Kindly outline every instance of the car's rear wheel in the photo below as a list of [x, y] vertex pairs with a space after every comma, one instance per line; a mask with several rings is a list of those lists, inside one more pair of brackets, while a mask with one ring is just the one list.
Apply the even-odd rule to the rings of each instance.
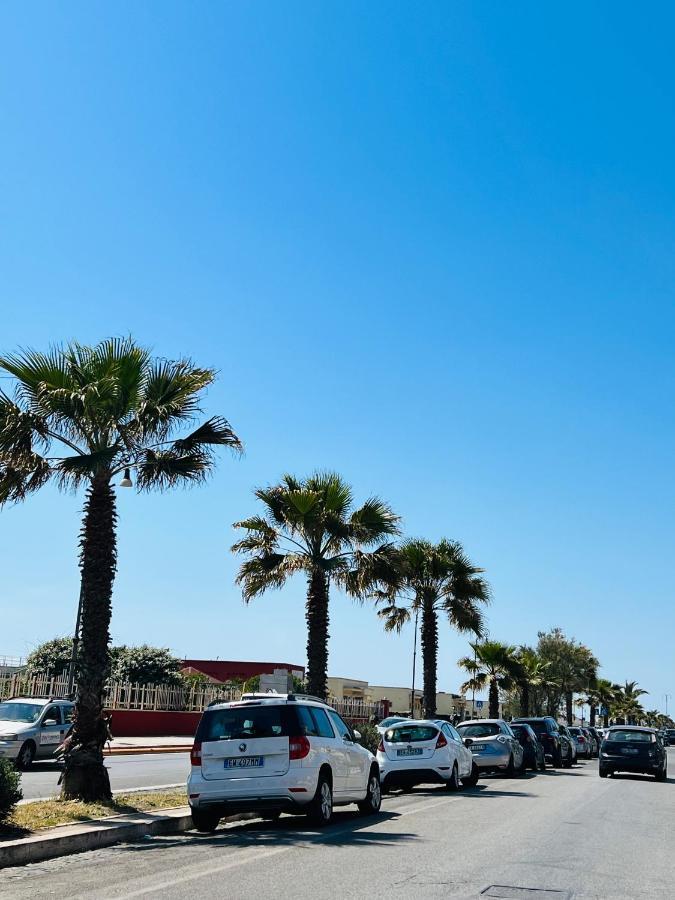
[[316, 792], [314, 797], [310, 804], [307, 815], [311, 823], [319, 827], [322, 827], [330, 823], [332, 817], [333, 807], [333, 797], [331, 784], [329, 778], [325, 773], [321, 773], [319, 779]]
[[480, 774], [478, 766], [474, 763], [472, 763], [472, 767], [470, 775], [462, 779], [462, 784], [466, 787], [475, 787], [479, 779], [479, 774]]
[[665, 766], [664, 765], [663, 769], [658, 772], [655, 777], [656, 777], [657, 782], [658, 781], [664, 782], [667, 778], [667, 767]]
[[30, 769], [35, 758], [36, 752], [36, 747], [33, 741], [28, 740], [24, 743], [21, 748], [15, 762], [17, 770], [25, 771]]
[[456, 762], [452, 769], [451, 775], [446, 783], [446, 787], [449, 791], [454, 792], [459, 790], [460, 786], [460, 782], [458, 774], [458, 768]]
[[554, 753], [552, 759], [552, 764], [554, 768], [561, 768], [563, 764], [562, 752], [561, 749], [557, 749]]
[[510, 755], [509, 762], [505, 770], [505, 775], [508, 777], [514, 777], [517, 773], [515, 766], [513, 755]]
[[194, 827], [198, 831], [204, 833], [213, 833], [217, 828], [221, 818], [219, 814], [210, 810], [201, 810], [195, 808], [191, 810], [191, 815]]
[[538, 770], [542, 772], [546, 770], [546, 761], [545, 756], [542, 755], [541, 761], [538, 761]]
[[373, 815], [380, 811], [382, 796], [379, 774], [377, 768], [372, 768], [369, 775], [366, 797], [358, 805], [358, 809], [362, 815]]

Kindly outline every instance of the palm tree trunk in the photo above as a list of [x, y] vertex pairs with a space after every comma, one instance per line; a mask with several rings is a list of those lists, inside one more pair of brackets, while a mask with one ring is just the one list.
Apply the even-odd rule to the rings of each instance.
[[592, 700], [590, 704], [589, 723], [590, 727], [594, 727], [596, 723], [596, 706], [594, 701]]
[[329, 592], [328, 579], [325, 573], [319, 569], [315, 569], [309, 577], [306, 606], [307, 640], [307, 658], [308, 662], [307, 679], [307, 692], [312, 695], [327, 700], [327, 677], [329, 626]]
[[520, 710], [520, 716], [529, 716], [530, 700], [530, 687], [528, 682], [524, 682], [521, 687]]
[[77, 666], [77, 695], [73, 730], [70, 745], [65, 757], [62, 794], [63, 799], [78, 799], [84, 801], [103, 801], [112, 799], [107, 769], [103, 766], [103, 750], [107, 733], [106, 725], [102, 717], [104, 688], [109, 668], [109, 632], [112, 590], [116, 567], [116, 521], [115, 498], [107, 472], [94, 477], [88, 491], [84, 507], [84, 517], [80, 540], [80, 556], [82, 603], [81, 636]]
[[424, 595], [422, 599], [421, 645], [423, 660], [423, 695], [424, 717], [429, 718], [435, 716], [436, 712], [437, 659], [438, 649], [438, 634], [437, 615], [434, 606], [434, 595]]
[[489, 714], [490, 718], [495, 719], [499, 718], [499, 691], [497, 681], [495, 677], [490, 678], [489, 693]]
[[572, 726], [574, 722], [573, 709], [573, 694], [571, 691], [567, 691], [565, 695], [566, 714], [567, 724]]

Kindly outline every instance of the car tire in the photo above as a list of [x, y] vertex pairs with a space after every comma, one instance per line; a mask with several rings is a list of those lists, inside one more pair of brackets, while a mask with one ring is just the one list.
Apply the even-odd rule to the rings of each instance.
[[221, 818], [219, 814], [211, 810], [201, 810], [195, 808], [191, 810], [191, 815], [194, 828], [199, 832], [204, 833], [213, 833], [217, 828]]
[[610, 774], [608, 770], [600, 766], [599, 771], [599, 776], [602, 778], [607, 778], [609, 774]]
[[448, 791], [455, 792], [459, 790], [460, 786], [460, 780], [458, 774], [458, 768], [456, 762], [452, 769], [451, 775], [446, 783], [446, 787]]
[[666, 781], [667, 777], [667, 767], [663, 766], [665, 767], [657, 773], [655, 777], [656, 777], [656, 780], [661, 782]]
[[33, 741], [27, 740], [21, 747], [15, 761], [16, 768], [21, 771], [26, 771], [30, 769], [35, 758], [36, 752], [36, 747]]
[[332, 818], [333, 806], [333, 794], [330, 780], [326, 773], [321, 772], [319, 776], [316, 793], [309, 805], [307, 816], [310, 822], [317, 827], [323, 827], [329, 824]]
[[563, 765], [562, 753], [560, 749], [557, 749], [554, 753], [552, 759], [552, 766], [555, 768], [561, 768]]
[[378, 769], [374, 767], [370, 769], [366, 796], [363, 801], [358, 803], [358, 808], [361, 815], [365, 816], [377, 814], [380, 810], [382, 798], [382, 793]]
[[546, 772], [546, 761], [545, 756], [543, 756], [541, 761], [538, 765], [538, 770], [542, 772]]
[[518, 773], [515, 766], [513, 755], [511, 755], [509, 759], [509, 763], [504, 771], [505, 776], [510, 778], [515, 776]]
[[478, 767], [475, 763], [472, 763], [472, 767], [470, 775], [462, 779], [462, 783], [464, 787], [475, 787], [479, 779], [480, 771]]

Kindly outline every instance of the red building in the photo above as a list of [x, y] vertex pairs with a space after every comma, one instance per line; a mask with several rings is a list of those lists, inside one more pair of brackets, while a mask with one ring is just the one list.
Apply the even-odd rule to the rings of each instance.
[[274, 674], [275, 670], [284, 670], [299, 678], [304, 680], [305, 670], [304, 666], [279, 662], [259, 662], [241, 661], [184, 659], [183, 664], [183, 671], [189, 673], [200, 673], [206, 675], [211, 682], [222, 683], [235, 680], [244, 681], [256, 675], [269, 674]]

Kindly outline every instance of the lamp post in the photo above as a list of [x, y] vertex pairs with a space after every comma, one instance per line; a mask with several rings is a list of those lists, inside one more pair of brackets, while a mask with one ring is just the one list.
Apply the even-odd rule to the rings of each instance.
[[665, 714], [667, 717], [668, 713], [668, 700], [671, 699], [671, 695], [667, 693], [665, 695], [664, 693], [665, 703]]

